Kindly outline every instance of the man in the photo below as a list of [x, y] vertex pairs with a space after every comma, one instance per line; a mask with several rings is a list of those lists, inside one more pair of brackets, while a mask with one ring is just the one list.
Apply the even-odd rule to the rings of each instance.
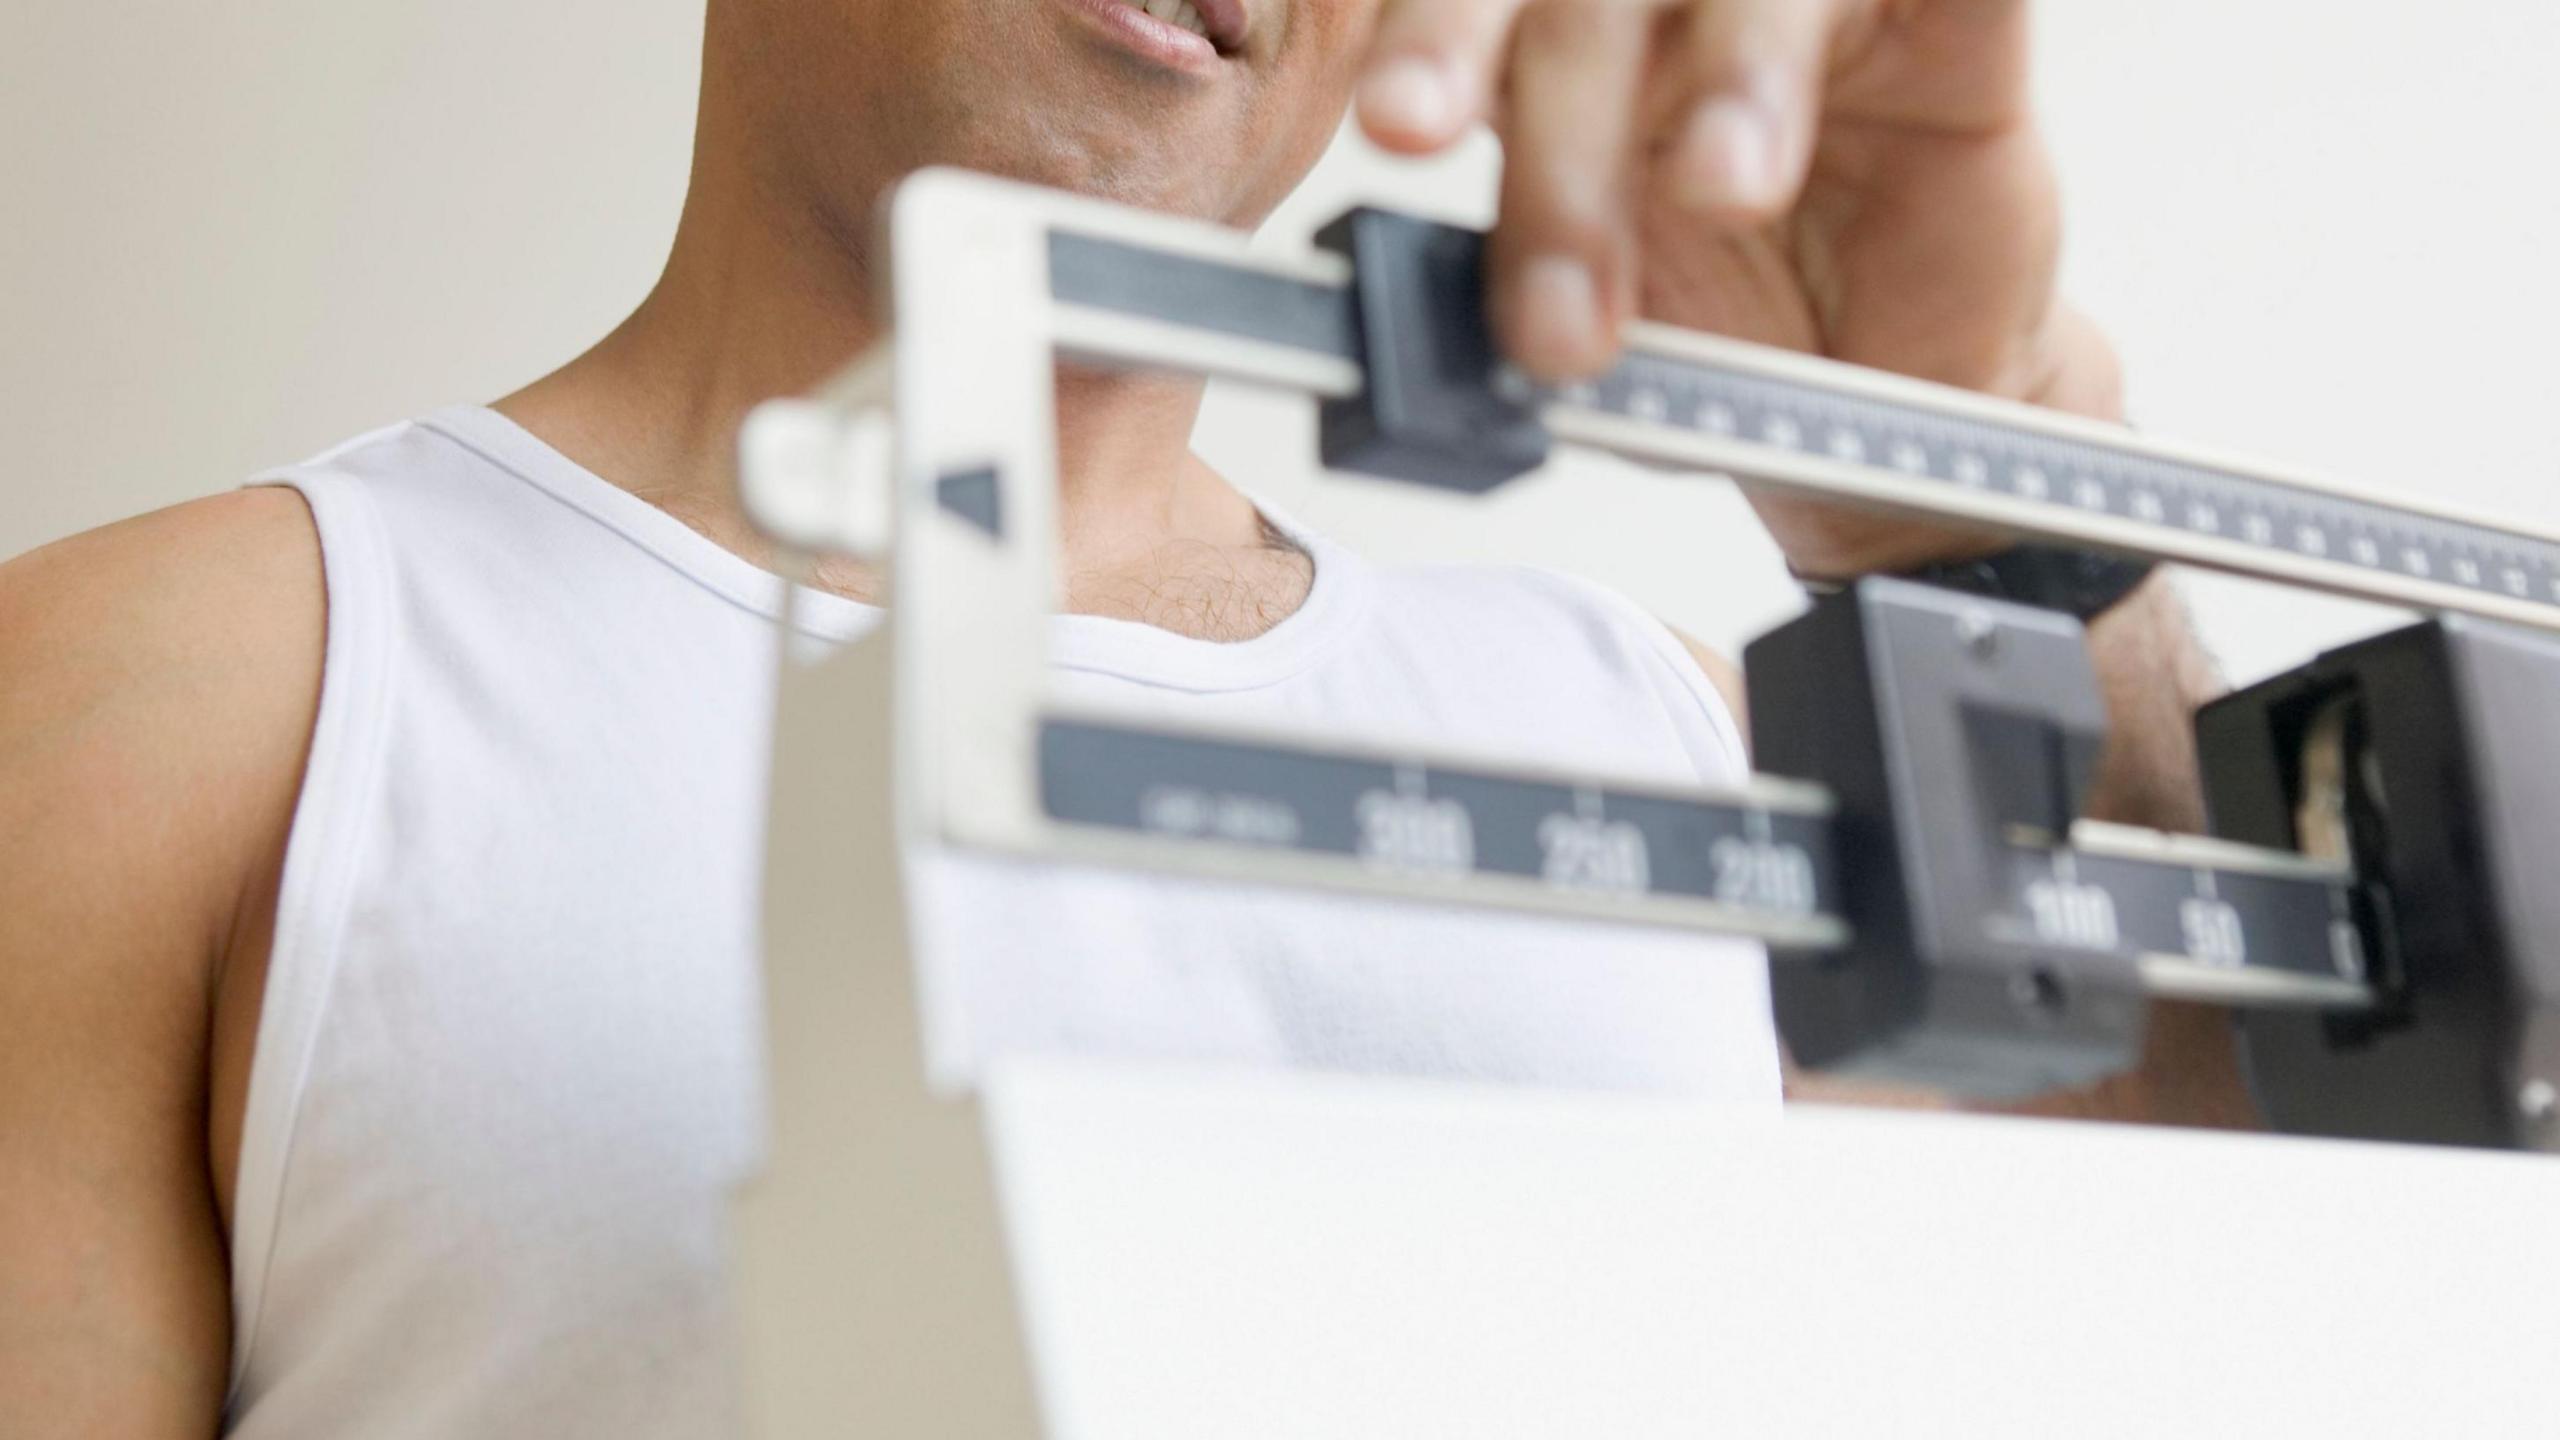
[[[754, 846], [776, 586], [734, 497], [734, 435], [754, 402], [809, 388], [872, 338], [874, 199], [915, 166], [956, 163], [1233, 224], [1254, 224], [1301, 178], [1349, 101], [1376, 139], [1427, 152], [1489, 118], [1508, 146], [1491, 304], [1513, 357], [1548, 378], [1602, 367], [1635, 312], [2096, 414], [2116, 403], [2108, 350], [2052, 296], [2057, 207], [2027, 110], [2025, 6], [2002, 0], [711, 0], [694, 183], [662, 284], [586, 356], [491, 408], [440, 412], [241, 490], [80, 536], [0, 569], [0, 1410], [12, 1435], [705, 1433], [726, 1424], [719, 1207], [751, 1136]], [[955, 861], [920, 871], [920, 904], [947, 928], [970, 1046], [1067, 1045], [1766, 1097], [1776, 1075], [1756, 957], [1748, 947]], [[1655, 624], [1586, 585], [1513, 571], [1379, 572], [1231, 490], [1187, 449], [1196, 385], [1086, 374], [1062, 382], [1063, 682], [1180, 711], [1420, 729], [1688, 777], [1739, 773], [1733, 710]], [[2094, 626], [2118, 733], [2101, 788], [2119, 818], [2192, 823], [2185, 713], [2210, 685], [2170, 594], [2145, 583]], [[1844, 576], [1989, 549], [1982, 539], [1764, 498], [1760, 510], [1802, 573]], [[2151, 1068], [2077, 1106], [2154, 1117], [2219, 1114], [2231, 1077], [2206, 1019], [2157, 1025]], [[802, 628], [840, 641], [876, 620], [877, 577], [848, 569], [803, 602]]]

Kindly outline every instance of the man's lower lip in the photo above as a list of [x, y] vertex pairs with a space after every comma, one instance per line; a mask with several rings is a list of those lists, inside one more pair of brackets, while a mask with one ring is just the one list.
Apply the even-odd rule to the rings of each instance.
[[1087, 19], [1093, 27], [1129, 51], [1169, 68], [1191, 73], [1206, 73], [1214, 70], [1223, 59], [1208, 39], [1167, 21], [1158, 20], [1124, 0], [1058, 0], [1061, 5]]

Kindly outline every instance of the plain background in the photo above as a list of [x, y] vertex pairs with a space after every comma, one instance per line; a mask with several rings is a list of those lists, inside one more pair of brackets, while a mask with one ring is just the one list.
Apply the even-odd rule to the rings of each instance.
[[[0, 492], [0, 557], [114, 517], [196, 496], [408, 413], [501, 394], [571, 355], [617, 320], [654, 278], [682, 194], [701, 0], [446, 0], [434, 5], [242, 0], [213, 4], [41, 1], [0, 7]], [[2039, 90], [2071, 206], [2067, 286], [2120, 340], [2144, 428], [2551, 522], [2560, 508], [2552, 424], [2560, 309], [2560, 190], [2546, 148], [2560, 128], [2560, 9], [2526, 0], [2439, 0], [2427, 5], [2269, 0], [2072, 1], [2043, 7]], [[1359, 481], [1314, 481], [1305, 407], [1221, 396], [1202, 425], [1203, 450], [1285, 508], [1382, 556], [1539, 558], [1606, 579], [1728, 650], [1795, 603], [1775, 556], [1721, 483], [1642, 476], [1603, 460], [1570, 460], [1490, 503], [1454, 501]], [[1490, 144], [1418, 171], [1344, 144], [1270, 230], [1284, 244], [1358, 196], [1480, 220], [1489, 212]], [[2389, 617], [2225, 582], [2195, 589], [2208, 640], [2245, 679]]]

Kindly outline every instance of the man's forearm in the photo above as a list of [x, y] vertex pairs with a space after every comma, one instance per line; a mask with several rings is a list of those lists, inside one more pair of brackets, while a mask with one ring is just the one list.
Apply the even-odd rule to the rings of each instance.
[[2165, 571], [2157, 572], [2122, 602], [2089, 624], [2088, 646], [2109, 717], [2108, 739], [2086, 810], [2092, 818], [2190, 833], [2202, 832], [2205, 822], [2193, 724], [2194, 709], [2223, 692], [2223, 679], [2197, 639], [2190, 614]]

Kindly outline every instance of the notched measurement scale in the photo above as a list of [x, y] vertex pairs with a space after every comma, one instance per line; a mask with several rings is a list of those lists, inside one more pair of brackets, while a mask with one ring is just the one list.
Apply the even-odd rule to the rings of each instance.
[[[1876, 491], [1872, 498], [1919, 504], [1910, 482], [1939, 482], [1953, 507], [1991, 505], [2001, 518], [2047, 534], [2294, 578], [2312, 578], [2354, 592], [2460, 607], [2465, 593], [2500, 603], [2560, 604], [2560, 543], [2539, 535], [2375, 504], [2310, 485], [2173, 456], [2063, 421], [2040, 433], [2032, 416], [1976, 421], [1960, 412], [1965, 401], [1926, 403], [1897, 399], [1898, 382], [1843, 381], [1818, 364], [1781, 374], [1785, 362], [1697, 337], [1638, 326], [1625, 361], [1607, 376], [1554, 391], [1545, 418], [1555, 433], [1639, 456], [1662, 441], [1656, 459], [1716, 465], [1749, 478], [1827, 489]], [[1497, 388], [1518, 400], [1535, 392], [1508, 373]], [[1683, 439], [1717, 447], [1710, 458]]]
[[1405, 880], [1478, 876], [1510, 877], [1585, 896], [1707, 901], [1777, 923], [1818, 920], [1839, 911], [1825, 803], [1816, 793], [1777, 785], [1738, 795], [1544, 781], [1460, 767], [1420, 764], [1053, 716], [1041, 723], [1038, 751], [1041, 807], [1051, 820], [1167, 841], [1210, 842], [1329, 859]]
[[1986, 921], [1986, 933], [1994, 942], [2033, 951], [2076, 951], [2132, 955], [2175, 978], [2161, 989], [2217, 997], [2238, 986], [2260, 991], [2282, 980], [2299, 980], [2298, 997], [2309, 1002], [2347, 998], [2367, 980], [2368, 963], [2354, 915], [2353, 878], [2345, 869], [2232, 845], [2083, 822], [2068, 849], [2021, 839], [2005, 855], [2008, 904]]

